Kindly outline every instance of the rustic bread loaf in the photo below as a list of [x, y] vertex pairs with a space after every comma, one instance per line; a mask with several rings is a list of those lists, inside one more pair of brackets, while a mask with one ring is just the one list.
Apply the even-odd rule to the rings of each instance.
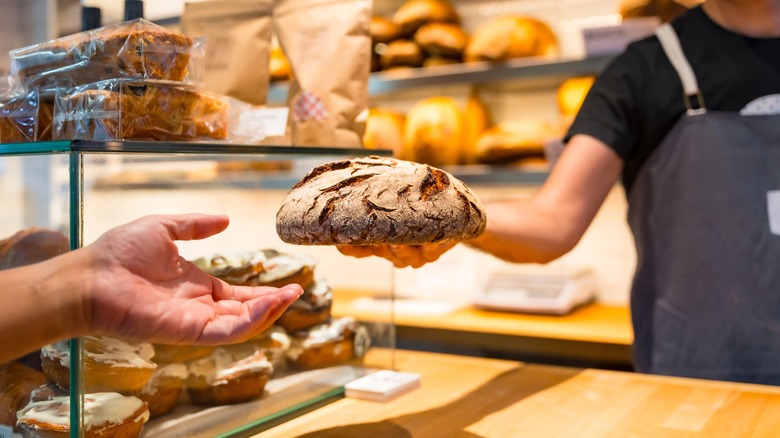
[[282, 240], [288, 243], [307, 245], [359, 245], [392, 244], [418, 245], [437, 242], [469, 240], [479, 236], [485, 229], [486, 214], [479, 201], [463, 183], [444, 171], [427, 165], [389, 158], [372, 156], [348, 160], [330, 162], [315, 168], [291, 189], [277, 214], [277, 231]]

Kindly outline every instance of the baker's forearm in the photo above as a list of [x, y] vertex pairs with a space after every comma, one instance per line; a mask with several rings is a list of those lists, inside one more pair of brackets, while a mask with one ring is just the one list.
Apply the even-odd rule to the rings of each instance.
[[77, 266], [85, 261], [82, 254], [74, 252], [41, 263], [4, 271], [0, 271], [0, 284], [3, 284], [3, 291], [0, 295], [0, 308], [4, 313], [0, 320], [0, 362], [3, 363], [21, 356], [45, 345], [59, 340], [82, 335], [86, 326], [87, 317], [83, 299], [87, 285], [83, 275], [85, 271]]
[[554, 212], [547, 211], [534, 205], [532, 200], [514, 199], [513, 200], [489, 202], [485, 204], [488, 220], [485, 232], [478, 238], [469, 242], [468, 245], [490, 253], [497, 257], [511, 262], [522, 263], [545, 263], [559, 257], [569, 251], [576, 243], [579, 236], [574, 235], [567, 229], [568, 225], [556, 219]]

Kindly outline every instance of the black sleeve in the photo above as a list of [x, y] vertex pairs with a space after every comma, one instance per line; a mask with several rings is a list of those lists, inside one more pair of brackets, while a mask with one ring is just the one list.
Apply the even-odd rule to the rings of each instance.
[[565, 137], [566, 143], [575, 134], [587, 134], [605, 143], [626, 161], [636, 144], [642, 128], [638, 123], [642, 118], [643, 105], [641, 101], [643, 83], [648, 83], [645, 79], [648, 72], [640, 52], [632, 44], [627, 50], [610, 63], [597, 78], [587, 95], [579, 112]]

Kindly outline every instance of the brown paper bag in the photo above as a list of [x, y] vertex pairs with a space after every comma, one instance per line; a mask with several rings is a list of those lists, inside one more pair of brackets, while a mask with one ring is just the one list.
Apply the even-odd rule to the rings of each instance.
[[252, 104], [261, 105], [266, 102], [269, 83], [269, 65], [272, 28], [271, 8], [273, 0], [214, 0], [194, 3], [186, 3], [182, 19], [183, 32], [193, 38], [207, 37], [204, 82], [207, 89], [216, 93], [227, 95]]
[[370, 71], [371, 42], [369, 28], [372, 4], [370, 0], [274, 0], [274, 29], [281, 45], [290, 62], [293, 79], [290, 86], [288, 100], [290, 111], [288, 122], [292, 144], [299, 146], [361, 147], [368, 111], [368, 79]]

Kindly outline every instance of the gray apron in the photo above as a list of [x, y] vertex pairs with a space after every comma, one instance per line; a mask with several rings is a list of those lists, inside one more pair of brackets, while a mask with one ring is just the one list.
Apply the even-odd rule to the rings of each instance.
[[[636, 370], [650, 373], [780, 385], [780, 224], [780, 116], [745, 116], [735, 113], [706, 112], [694, 75], [671, 26], [663, 25], [657, 33], [667, 55], [681, 77], [688, 109], [640, 171], [629, 199], [628, 219], [636, 241], [638, 264], [632, 290], [631, 305], [635, 337], [633, 353]], [[691, 102], [697, 97], [699, 106]]]

